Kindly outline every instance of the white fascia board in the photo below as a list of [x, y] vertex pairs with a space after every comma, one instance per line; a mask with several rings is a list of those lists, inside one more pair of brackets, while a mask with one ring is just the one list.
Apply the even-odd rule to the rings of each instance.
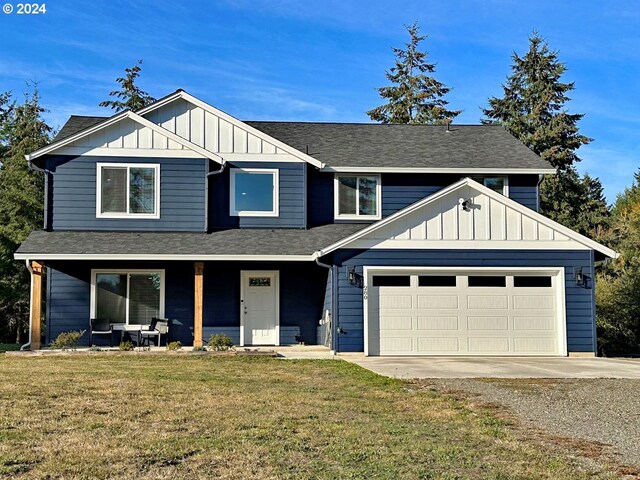
[[[319, 257], [346, 246], [361, 238], [371, 232], [377, 230], [403, 216], [407, 215], [420, 208], [464, 186], [469, 186], [477, 190], [481, 193], [531, 219], [544, 225], [589, 248], [612, 258], [616, 258], [620, 255], [613, 250], [554, 221], [494, 191], [467, 177], [393, 214], [388, 217], [373, 224], [356, 233], [317, 252]], [[561, 243], [556, 244], [561, 250]], [[496, 241], [497, 246], [500, 241]]]
[[193, 104], [214, 115], [218, 116], [228, 122], [245, 130], [253, 135], [274, 145], [284, 151], [320, 169], [325, 168], [325, 164], [312, 157], [257, 129], [228, 114], [181, 90], [179, 97]]
[[127, 116], [132, 120], [154, 131], [159, 134], [168, 138], [195, 152], [220, 164], [224, 164], [224, 159], [220, 156], [193, 143], [166, 129], [133, 112], [129, 111]]
[[15, 253], [14, 259], [19, 260], [36, 259], [42, 261], [65, 260], [108, 260], [112, 261], [117, 260], [162, 261], [315, 261], [316, 254], [306, 255], [202, 255], [194, 254], [178, 255], [156, 254], [48, 254], [26, 253]]
[[46, 146], [30, 154], [24, 156], [27, 161], [32, 161], [41, 156], [45, 155], [74, 142], [89, 135], [118, 122], [128, 117], [128, 111], [124, 111], [108, 119], [71, 136]]
[[453, 167], [451, 168], [433, 167], [350, 167], [346, 166], [336, 167], [326, 166], [320, 170], [324, 172], [345, 173], [424, 173], [445, 174], [449, 173], [474, 174], [508, 175], [511, 174], [557, 174], [556, 169], [550, 168], [466, 168]]

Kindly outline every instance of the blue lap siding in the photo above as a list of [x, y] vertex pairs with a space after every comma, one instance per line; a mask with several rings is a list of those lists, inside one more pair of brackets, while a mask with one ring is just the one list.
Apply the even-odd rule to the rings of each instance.
[[250, 263], [219, 262], [221, 263], [205, 263], [204, 278], [204, 289], [205, 293], [203, 326], [208, 327], [240, 327], [240, 295], [242, 270], [277, 270], [280, 274], [280, 327], [300, 326], [300, 336], [305, 343], [316, 344], [317, 328], [322, 312], [326, 280], [326, 270], [312, 263], [304, 263], [294, 262], [277, 264], [269, 263]]
[[[54, 173], [49, 177], [49, 227], [54, 230], [76, 230], [171, 231], [205, 231], [205, 175], [209, 168], [209, 160], [198, 158], [149, 158], [101, 157], [83, 156], [79, 157], [58, 156], [47, 158], [46, 167]], [[160, 165], [160, 219], [145, 219], [125, 218], [113, 219], [96, 217], [97, 173], [97, 163], [139, 163]]]
[[[386, 217], [460, 180], [461, 175], [443, 174], [381, 174], [382, 206], [382, 216]], [[334, 174], [317, 172], [313, 169], [309, 169], [309, 225], [313, 226], [334, 223]], [[509, 175], [509, 197], [515, 201], [533, 210], [537, 210], [537, 175]]]
[[[278, 270], [280, 274], [280, 311], [281, 341], [291, 342], [293, 327], [299, 328], [299, 335], [305, 343], [315, 344], [318, 322], [321, 317], [327, 276], [326, 270], [311, 263], [260, 264], [252, 263], [221, 262], [217, 263], [206, 262], [204, 272], [204, 327], [240, 327], [240, 270]], [[175, 262], [160, 264], [156, 262], [140, 262], [136, 263], [116, 262], [51, 262], [47, 270], [47, 323], [46, 342], [53, 340], [62, 332], [73, 330], [89, 330], [91, 269], [120, 269], [124, 271], [139, 269], [165, 269], [165, 316], [171, 320], [169, 340], [178, 340], [187, 346], [193, 343], [194, 266], [192, 262]], [[90, 336], [86, 333], [80, 343], [88, 345]], [[107, 344], [106, 339], [95, 339], [94, 344]], [[113, 338], [117, 345], [119, 332]]]
[[[165, 269], [165, 317], [172, 319], [169, 340], [178, 340], [187, 345], [193, 343], [193, 299], [194, 295], [193, 264], [179, 263], [160, 265], [156, 263], [138, 263], [134, 265], [116, 262], [104, 263], [62, 262], [52, 262], [47, 269], [47, 323], [46, 342], [48, 343], [54, 339], [62, 332], [73, 330], [88, 330], [80, 342], [85, 345], [89, 344], [90, 295], [91, 269], [121, 269], [125, 271], [132, 269]], [[106, 339], [96, 339], [95, 344], [107, 344]], [[114, 342], [119, 342], [119, 332], [114, 334]]]
[[593, 251], [530, 251], [498, 250], [486, 251], [430, 250], [421, 251], [413, 250], [340, 250], [334, 254], [334, 263], [337, 268], [337, 316], [334, 312], [334, 323], [344, 332], [335, 337], [335, 350], [342, 352], [362, 352], [364, 348], [364, 336], [363, 303], [362, 288], [349, 284], [347, 277], [348, 270], [353, 267], [360, 276], [363, 272], [363, 266], [410, 266], [503, 267], [565, 267], [565, 285], [568, 352], [596, 352], [595, 328], [594, 288], [577, 287], [575, 280], [575, 271], [582, 267], [583, 273], [593, 279]]
[[[257, 228], [305, 228], [307, 222], [306, 215], [306, 164], [302, 163], [268, 162], [229, 162], [226, 169], [222, 174], [211, 177], [209, 188], [209, 227], [213, 229], [238, 227]], [[230, 171], [235, 168], [279, 169], [279, 217], [239, 217], [230, 215]]]

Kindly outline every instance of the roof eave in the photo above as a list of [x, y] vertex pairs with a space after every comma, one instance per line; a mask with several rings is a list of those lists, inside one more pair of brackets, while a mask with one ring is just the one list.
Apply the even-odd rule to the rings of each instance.
[[508, 168], [489, 168], [467, 167], [377, 167], [373, 166], [369, 167], [356, 166], [326, 166], [320, 170], [324, 172], [343, 173], [445, 173], [480, 174], [513, 175], [516, 174], [555, 174], [558, 172], [553, 168]]

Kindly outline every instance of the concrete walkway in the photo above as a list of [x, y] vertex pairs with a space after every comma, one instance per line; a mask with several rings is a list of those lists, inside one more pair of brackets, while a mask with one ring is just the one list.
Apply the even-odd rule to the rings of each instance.
[[539, 357], [365, 357], [361, 354], [338, 355], [338, 358], [349, 361], [382, 375], [395, 378], [482, 378], [486, 377], [505, 378], [615, 378], [640, 379], [640, 360], [597, 358], [561, 358]]

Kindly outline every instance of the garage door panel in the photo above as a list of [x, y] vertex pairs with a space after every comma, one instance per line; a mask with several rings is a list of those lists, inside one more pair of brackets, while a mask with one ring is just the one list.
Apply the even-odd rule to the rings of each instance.
[[417, 294], [417, 309], [459, 309], [459, 297], [456, 295], [423, 295]]
[[419, 337], [417, 340], [417, 352], [420, 353], [443, 354], [455, 354], [460, 353], [460, 340], [456, 337]]
[[508, 353], [510, 348], [509, 345], [509, 337], [470, 337], [468, 340], [468, 352], [479, 354], [486, 353]]
[[412, 295], [402, 295], [394, 292], [390, 292], [381, 290], [379, 294], [379, 303], [380, 309], [395, 309], [393, 310], [402, 309], [409, 310], [413, 308], [413, 299]]
[[413, 316], [394, 316], [380, 315], [380, 330], [413, 330]]
[[380, 339], [380, 352], [390, 354], [394, 353], [399, 354], [410, 353], [414, 352], [413, 345], [413, 338], [409, 337], [384, 337]]
[[515, 331], [522, 330], [537, 330], [554, 331], [556, 327], [555, 324], [555, 318], [551, 316], [515, 316], [513, 320], [513, 327]]
[[458, 317], [448, 316], [417, 316], [417, 330], [458, 330], [459, 326], [459, 321]]
[[506, 295], [492, 295], [486, 294], [484, 295], [469, 295], [467, 299], [467, 309], [491, 309], [493, 310], [498, 309], [509, 309], [509, 297]]
[[548, 337], [525, 337], [523, 338], [514, 338], [514, 353], [530, 354], [533, 353], [547, 353], [556, 349], [556, 340]]
[[554, 305], [555, 303], [553, 295], [513, 295], [513, 309], [523, 309], [528, 310], [533, 309], [550, 310], [554, 309]]
[[484, 331], [489, 330], [509, 330], [509, 316], [469, 316], [467, 319], [467, 326], [468, 330], [480, 330]]
[[405, 286], [369, 286], [368, 305], [369, 353], [385, 355], [554, 355], [561, 353], [563, 342], [559, 337], [566, 330], [559, 325], [558, 307], [559, 289], [565, 286], [555, 277], [550, 282], [548, 272], [543, 279], [535, 278], [536, 273], [526, 269], [496, 275], [495, 270], [441, 271], [430, 276], [428, 271], [417, 268], [402, 272]]

